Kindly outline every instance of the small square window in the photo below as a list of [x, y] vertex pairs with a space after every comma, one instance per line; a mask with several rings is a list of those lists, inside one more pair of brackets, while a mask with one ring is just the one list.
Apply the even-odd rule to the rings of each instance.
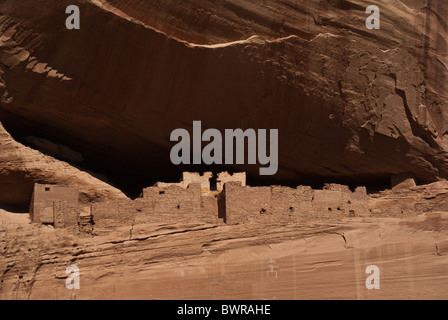
[[50, 191], [50, 187], [45, 187], [45, 191], [47, 192]]

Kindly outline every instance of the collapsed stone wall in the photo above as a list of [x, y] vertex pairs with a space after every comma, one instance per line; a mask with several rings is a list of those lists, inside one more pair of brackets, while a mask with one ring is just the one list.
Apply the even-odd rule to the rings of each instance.
[[[202, 193], [206, 193], [210, 192], [210, 180], [214, 175], [210, 172], [205, 172], [202, 176], [198, 173], [184, 172], [182, 179], [179, 183], [174, 183], [156, 182], [155, 187], [163, 188], [176, 187], [187, 189], [191, 184], [200, 184], [200, 188]], [[146, 188], [143, 192], [147, 189], [151, 189], [152, 187]]]

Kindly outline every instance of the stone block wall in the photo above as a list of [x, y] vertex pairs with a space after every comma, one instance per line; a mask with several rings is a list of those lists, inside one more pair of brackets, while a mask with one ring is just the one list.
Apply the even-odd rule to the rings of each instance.
[[279, 186], [272, 186], [271, 189], [270, 210], [278, 221], [285, 221], [301, 217], [313, 215], [313, 209], [312, 205], [313, 195], [313, 190], [309, 187], [300, 186], [296, 188], [292, 188]]
[[224, 191], [225, 195], [225, 220], [227, 224], [243, 223], [261, 221], [268, 223], [292, 221], [303, 215], [313, 215], [312, 201], [313, 197], [313, 190], [309, 187], [302, 187], [292, 188], [279, 186], [263, 187], [245, 187], [237, 182], [225, 183]]
[[171, 186], [167, 188], [157, 188], [159, 187], [148, 188], [144, 190], [143, 197], [146, 209], [150, 209], [151, 220], [158, 220], [162, 221], [167, 217], [176, 218], [180, 218], [188, 216], [193, 216], [199, 212], [201, 207], [201, 184], [197, 183], [194, 183], [185, 188], [175, 186]]
[[135, 201], [124, 199], [125, 200], [116, 200], [92, 204], [91, 210], [93, 226], [95, 231], [99, 234], [103, 231], [107, 231], [123, 226], [129, 226], [133, 223], [137, 210]]
[[266, 219], [273, 214], [271, 204], [271, 187], [243, 187], [240, 182], [231, 182], [224, 185], [225, 209], [225, 220], [227, 224], [245, 223], [260, 219]]
[[79, 212], [80, 209], [78, 205], [64, 200], [53, 201], [54, 217], [54, 228], [64, 228], [69, 229], [73, 232], [78, 232], [79, 228], [80, 217]]

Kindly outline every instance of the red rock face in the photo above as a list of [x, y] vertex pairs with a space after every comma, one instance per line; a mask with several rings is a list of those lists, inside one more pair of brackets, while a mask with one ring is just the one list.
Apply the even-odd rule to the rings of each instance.
[[[266, 1], [262, 2], [227, 0], [217, 4], [207, 1], [57, 1], [10, 1], [0, 3], [1, 52], [1, 120], [13, 135], [33, 135], [61, 144], [80, 153], [88, 164], [103, 168], [108, 174], [148, 181], [154, 178], [178, 177], [180, 171], [190, 168], [171, 166], [169, 134], [176, 128], [191, 129], [193, 120], [202, 120], [203, 127], [279, 129], [279, 172], [270, 180], [296, 184], [323, 181], [351, 182], [362, 185], [389, 180], [390, 174], [413, 173], [421, 183], [448, 177], [447, 155], [447, 39], [445, 18], [448, 12], [447, 1], [392, 1], [381, 5], [381, 30], [368, 30], [365, 25], [367, 3], [359, 0], [332, 2]], [[65, 29], [65, 8], [71, 4], [79, 5], [81, 12], [81, 30]], [[256, 175], [259, 166], [240, 166], [235, 168]]]
[[[380, 30], [366, 29], [366, 7], [374, 1], [356, 0], [214, 0], [2, 0], [0, 10], [0, 299], [446, 299], [448, 295], [448, 181], [448, 163], [447, 0], [399, 0], [377, 1], [381, 11]], [[232, 185], [220, 194], [204, 191], [202, 184], [179, 192], [178, 186], [145, 189], [140, 200], [127, 198], [132, 188], [139, 192], [156, 181], [178, 181], [181, 171], [221, 171], [223, 167], [171, 165], [170, 158], [170, 133], [181, 127], [191, 132], [193, 121], [201, 121], [203, 128], [232, 129], [279, 129], [279, 172], [261, 182], [268, 184], [314, 184], [337, 182], [368, 186], [391, 181], [394, 189], [368, 194], [360, 187], [348, 197], [349, 187], [329, 184], [322, 191], [304, 187], [293, 189], [274, 186], [249, 189]], [[68, 5], [80, 6], [81, 30], [68, 30], [65, 25]], [[369, 290], [366, 281], [370, 265], [381, 270], [381, 290]], [[81, 271], [81, 289], [67, 287], [68, 271], [74, 266]], [[248, 171], [248, 186], [253, 185], [260, 166], [236, 165], [226, 170]], [[35, 182], [46, 185], [37, 186], [29, 215], [16, 213], [29, 205]], [[123, 190], [112, 186], [106, 176], [89, 172], [104, 173]]]

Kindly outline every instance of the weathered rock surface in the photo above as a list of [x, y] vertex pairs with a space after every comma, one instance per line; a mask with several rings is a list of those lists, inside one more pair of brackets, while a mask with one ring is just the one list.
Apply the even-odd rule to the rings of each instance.
[[369, 203], [369, 208], [370, 212], [383, 216], [406, 217], [411, 215], [438, 212], [448, 212], [448, 183], [444, 181], [439, 182], [427, 185], [408, 188], [401, 188], [390, 190], [386, 190], [370, 196]]
[[[0, 211], [0, 299], [384, 299], [447, 299], [448, 272], [448, 215], [397, 219], [360, 218], [337, 220], [320, 220], [288, 225], [268, 225], [262, 224], [231, 226], [181, 224], [138, 225], [123, 227], [106, 236], [80, 239], [71, 235], [64, 229], [55, 229], [45, 226], [30, 225], [27, 217]], [[366, 267], [374, 264], [380, 268], [380, 290], [366, 290]], [[66, 289], [66, 267], [76, 265], [80, 272], [80, 290]]]
[[34, 183], [40, 181], [44, 183], [75, 186], [80, 189], [80, 201], [99, 201], [109, 199], [114, 199], [127, 198], [122, 192], [89, 173], [76, 168], [64, 162], [43, 154], [38, 151], [25, 146], [17, 142], [6, 132], [0, 123], [0, 202], [3, 206], [12, 207], [21, 207], [21, 209], [28, 209], [34, 185]]
[[[226, 0], [217, 4], [207, 1], [86, 1], [21, 1], [5, 0], [0, 5], [1, 52], [1, 120], [16, 134], [35, 135], [81, 152], [87, 161], [121, 177], [151, 179], [156, 174], [177, 177], [184, 168], [174, 168], [169, 161], [169, 133], [179, 127], [191, 128], [192, 120], [202, 120], [204, 127], [227, 128], [278, 128], [280, 137], [280, 172], [273, 178], [283, 182], [335, 181], [365, 184], [390, 181], [390, 174], [411, 173], [421, 182], [429, 182], [448, 177], [447, 109], [447, 28], [444, 18], [448, 13], [448, 3], [444, 1], [383, 1], [378, 4], [381, 10], [381, 30], [367, 30], [365, 25], [367, 1], [359, 0], [313, 2]], [[82, 17], [81, 30], [66, 30], [64, 9], [71, 4], [79, 5]], [[249, 166], [237, 168], [255, 174], [259, 168]]]
[[25, 137], [25, 142], [32, 147], [44, 153], [49, 155], [71, 163], [78, 163], [83, 162], [83, 158], [81, 154], [66, 147], [62, 145], [54, 143], [45, 139], [40, 138], [31, 136]]

